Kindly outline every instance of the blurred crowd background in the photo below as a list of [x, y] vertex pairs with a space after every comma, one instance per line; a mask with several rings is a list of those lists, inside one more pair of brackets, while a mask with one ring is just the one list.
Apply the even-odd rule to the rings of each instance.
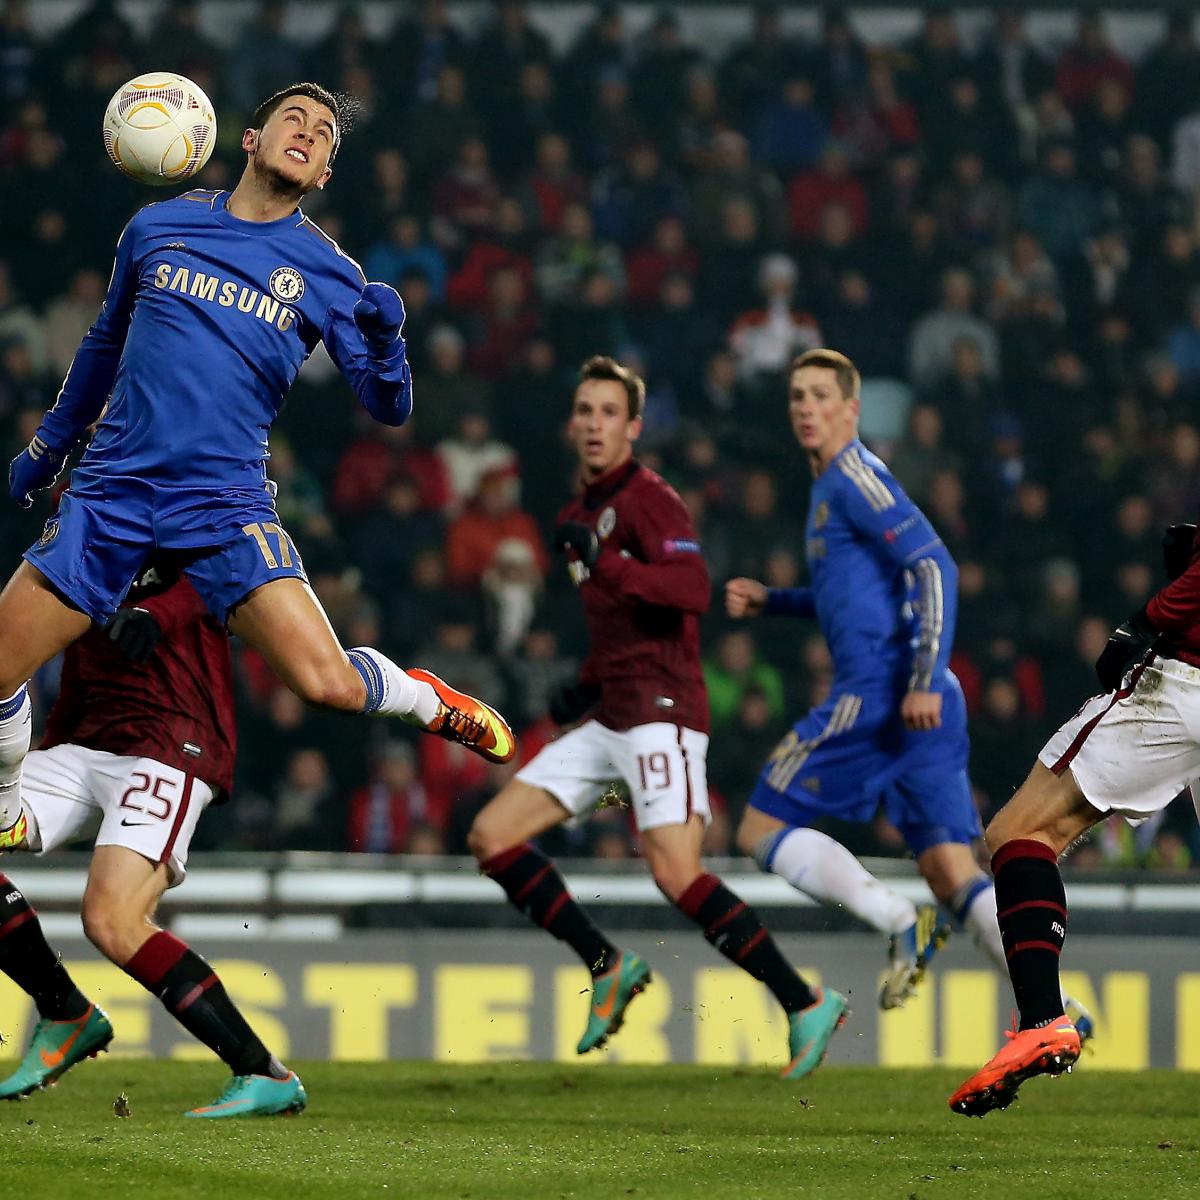
[[[714, 717], [709, 776], [719, 804], [708, 847], [722, 853], [762, 760], [788, 725], [829, 688], [830, 659], [815, 625], [779, 620], [734, 626], [722, 616], [721, 583], [743, 573], [782, 587], [801, 584], [808, 469], [786, 429], [783, 369], [793, 354], [824, 343], [850, 354], [865, 375], [863, 433], [929, 516], [961, 565], [960, 615], [954, 662], [971, 707], [973, 785], [985, 817], [1012, 794], [1048, 733], [1094, 691], [1092, 664], [1110, 629], [1161, 584], [1160, 528], [1195, 517], [1200, 496], [1200, 50], [1190, 9], [1155, 14], [1135, 53], [1110, 33], [1122, 14], [1080, 11], [1042, 37], [1018, 10], [962, 16], [944, 8], [907, 9], [877, 37], [863, 10], [729, 6], [719, 37], [690, 34], [694, 9], [423, 3], [358, 8], [311, 4], [45, 4], [6, 0], [0, 23], [0, 436], [6, 460], [28, 441], [102, 300], [116, 236], [133, 209], [157, 197], [121, 178], [104, 157], [99, 118], [116, 86], [143, 70], [176, 69], [199, 82], [217, 106], [221, 141], [199, 184], [220, 188], [237, 182], [246, 115], [275, 88], [306, 77], [353, 96], [357, 111], [327, 188], [304, 207], [375, 278], [394, 284], [405, 298], [417, 413], [399, 430], [372, 423], [326, 358], [308, 362], [272, 441], [279, 508], [344, 644], [375, 644], [402, 664], [423, 665], [498, 704], [521, 732], [524, 759], [555, 733], [544, 712], [551, 688], [574, 677], [586, 645], [578, 598], [549, 548], [555, 513], [575, 486], [562, 428], [579, 362], [607, 352], [645, 375], [650, 399], [639, 456], [679, 488], [699, 528], [715, 587], [703, 647]], [[252, 655], [238, 649], [241, 754], [236, 802], [201, 824], [196, 847], [459, 853], [472, 815], [509, 774], [435, 738], [405, 738], [403, 727], [306, 711]], [[1189, 868], [1200, 844], [1186, 794], [1152, 827], [1109, 823], [1074, 857], [1077, 864]], [[618, 807], [554, 836], [556, 852], [621, 858], [635, 851], [627, 814]], [[26, 515], [6, 506], [0, 532], [6, 574], [48, 515], [45, 502]], [[896, 832], [835, 828], [856, 851], [900, 853]], [[43, 708], [55, 690], [53, 668], [38, 679]]]

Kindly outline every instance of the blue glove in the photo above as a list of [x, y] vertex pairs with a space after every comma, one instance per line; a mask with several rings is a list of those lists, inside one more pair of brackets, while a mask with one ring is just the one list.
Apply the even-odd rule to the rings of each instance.
[[39, 435], [35, 435], [26, 449], [14, 458], [10, 464], [8, 477], [10, 494], [21, 508], [31, 508], [33, 501], [31, 493], [50, 487], [60, 474], [69, 452], [52, 449]]
[[353, 309], [353, 319], [372, 355], [379, 357], [387, 356], [399, 338], [405, 318], [404, 304], [399, 294], [387, 284], [368, 281]]

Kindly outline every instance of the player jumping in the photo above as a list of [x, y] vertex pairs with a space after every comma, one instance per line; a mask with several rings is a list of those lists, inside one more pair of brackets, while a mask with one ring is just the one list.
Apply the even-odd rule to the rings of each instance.
[[734, 579], [726, 587], [727, 609], [735, 617], [777, 613], [818, 619], [834, 661], [831, 697], [796, 724], [770, 756], [748, 804], [736, 838], [743, 851], [811, 897], [843, 907], [890, 936], [891, 969], [880, 993], [881, 1007], [896, 1007], [906, 998], [944, 936], [930, 907], [921, 911], [879, 882], [842, 845], [810, 826], [823, 815], [868, 823], [881, 803], [912, 851], [935, 897], [969, 930], [975, 943], [1001, 970], [1006, 962], [997, 924], [995, 891], [975, 861], [971, 843], [982, 835], [967, 776], [968, 746], [965, 705], [959, 683], [948, 667], [956, 614], [956, 566], [936, 532], [885, 467], [857, 438], [860, 376], [850, 360], [834, 350], [814, 349], [794, 360], [789, 377], [788, 410], [793, 432], [808, 458], [814, 478], [805, 536], [811, 588], [769, 589], [756, 580]]
[[1070, 844], [1113, 812], [1137, 822], [1160, 812], [1200, 774], [1200, 542], [1195, 525], [1171, 526], [1163, 542], [1168, 583], [1112, 634], [1095, 667], [1103, 692], [1089, 699], [1046, 743], [1024, 784], [986, 829], [1000, 910], [999, 923], [1020, 1018], [1003, 1048], [949, 1098], [951, 1110], [976, 1117], [1010, 1104], [1024, 1080], [1040, 1074], [1057, 1075], [1070, 1068], [1080, 1054], [1081, 1029], [1060, 1001], [1059, 961], [1068, 923], [1067, 900], [1057, 861]]
[[309, 703], [349, 712], [392, 715], [467, 746], [491, 761], [505, 762], [515, 750], [511, 729], [493, 709], [421, 670], [405, 672], [372, 647], [343, 651], [305, 577], [299, 556], [276, 516], [266, 479], [267, 434], [303, 361], [321, 341], [373, 418], [397, 426], [412, 412], [412, 387], [402, 330], [405, 307], [396, 292], [382, 283], [366, 283], [360, 269], [298, 207], [302, 197], [326, 185], [342, 132], [338, 100], [316, 84], [302, 82], [264, 101], [242, 139], [248, 163], [234, 191], [194, 191], [139, 210], [122, 233], [104, 307], [77, 353], [58, 397], [29, 446], [9, 467], [10, 493], [21, 504], [52, 483], [89, 426], [100, 421], [57, 512], [0, 597], [0, 848], [20, 844], [19, 771], [30, 741], [26, 682], [35, 670], [97, 623], [109, 621], [146, 556], [157, 548], [187, 556], [183, 568], [211, 613], [261, 653], [288, 687]]
[[[95, 627], [66, 651], [59, 697], [50, 712], [42, 747], [26, 757], [21, 799], [29, 833], [23, 849], [43, 853], [93, 835], [95, 848], [82, 905], [84, 932], [104, 955], [161, 1000], [173, 1017], [229, 1065], [234, 1076], [217, 1102], [187, 1112], [188, 1117], [217, 1118], [297, 1112], [305, 1108], [306, 1092], [296, 1074], [284, 1068], [253, 1032], [208, 964], [181, 940], [152, 922], [162, 892], [183, 882], [191, 837], [205, 807], [231, 787], [235, 747], [232, 670], [227, 635], [188, 580], [161, 564], [144, 571], [108, 628]], [[17, 1099], [54, 1082], [72, 1066], [106, 1048], [114, 1034], [106, 1015], [79, 992], [46, 939], [35, 912], [17, 887], [0, 874], [0, 969], [34, 999], [40, 1019], [18, 1070], [0, 1084], [0, 1099]]]
[[706, 776], [708, 709], [699, 656], [698, 617], [709, 605], [710, 581], [690, 519], [680, 498], [661, 478], [633, 459], [633, 445], [641, 430], [645, 384], [609, 358], [596, 357], [583, 364], [568, 429], [582, 466], [584, 489], [561, 513], [556, 543], [568, 552], [571, 576], [582, 592], [591, 650], [578, 682], [557, 693], [551, 715], [564, 726], [593, 715], [540, 752], [476, 817], [467, 842], [484, 870], [503, 888], [512, 904], [577, 952], [594, 979], [590, 1017], [577, 1049], [581, 1054], [604, 1044], [621, 1026], [627, 1006], [652, 978], [645, 960], [610, 943], [568, 893], [558, 870], [528, 839], [592, 809], [615, 777], [627, 783], [648, 864], [660, 889], [721, 953], [771, 989], [789, 1017], [789, 1061], [782, 1076], [799, 1079], [819, 1065], [832, 1035], [846, 1017], [847, 1001], [832, 989], [812, 989], [794, 972], [753, 910], [700, 865], [701, 840], [710, 815]]

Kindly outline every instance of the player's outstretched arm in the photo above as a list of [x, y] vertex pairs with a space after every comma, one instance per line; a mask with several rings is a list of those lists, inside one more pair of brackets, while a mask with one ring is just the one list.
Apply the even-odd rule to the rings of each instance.
[[403, 424], [412, 412], [413, 397], [411, 376], [402, 331], [405, 315], [403, 301], [394, 289], [383, 283], [367, 282], [348, 310], [331, 308], [323, 338], [331, 357], [353, 386], [360, 400], [371, 416], [382, 423], [394, 426]]
[[8, 478], [10, 495], [24, 508], [32, 506], [32, 493], [53, 485], [67, 458], [89, 426], [97, 420], [112, 391], [130, 323], [136, 289], [136, 267], [133, 250], [136, 240], [135, 217], [122, 232], [105, 301], [97, 318], [78, 349], [53, 407], [48, 411], [27, 448], [11, 461]]

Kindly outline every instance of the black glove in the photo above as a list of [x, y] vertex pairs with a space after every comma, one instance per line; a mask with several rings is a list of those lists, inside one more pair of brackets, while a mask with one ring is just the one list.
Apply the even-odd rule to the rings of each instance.
[[1129, 618], [1114, 630], [1095, 664], [1096, 674], [1104, 691], [1112, 691], [1118, 688], [1127, 670], [1146, 655], [1157, 641], [1158, 633], [1151, 625], [1143, 608]]
[[120, 609], [105, 627], [108, 636], [124, 657], [134, 664], [143, 663], [153, 654], [162, 636], [162, 629], [155, 617], [146, 609], [135, 607], [125, 607]]
[[559, 685], [551, 695], [548, 704], [548, 711], [551, 718], [555, 723], [561, 726], [571, 725], [578, 721], [600, 699], [600, 690], [597, 685], [579, 682]]
[[555, 530], [554, 543], [556, 550], [563, 551], [570, 549], [574, 551], [579, 561], [589, 569], [594, 565], [599, 555], [599, 541], [594, 530], [584, 522], [564, 522]]
[[1165, 571], [1168, 579], [1173, 581], [1181, 575], [1190, 562], [1193, 544], [1197, 529], [1196, 524], [1175, 524], [1167, 527], [1162, 537], [1163, 557]]

